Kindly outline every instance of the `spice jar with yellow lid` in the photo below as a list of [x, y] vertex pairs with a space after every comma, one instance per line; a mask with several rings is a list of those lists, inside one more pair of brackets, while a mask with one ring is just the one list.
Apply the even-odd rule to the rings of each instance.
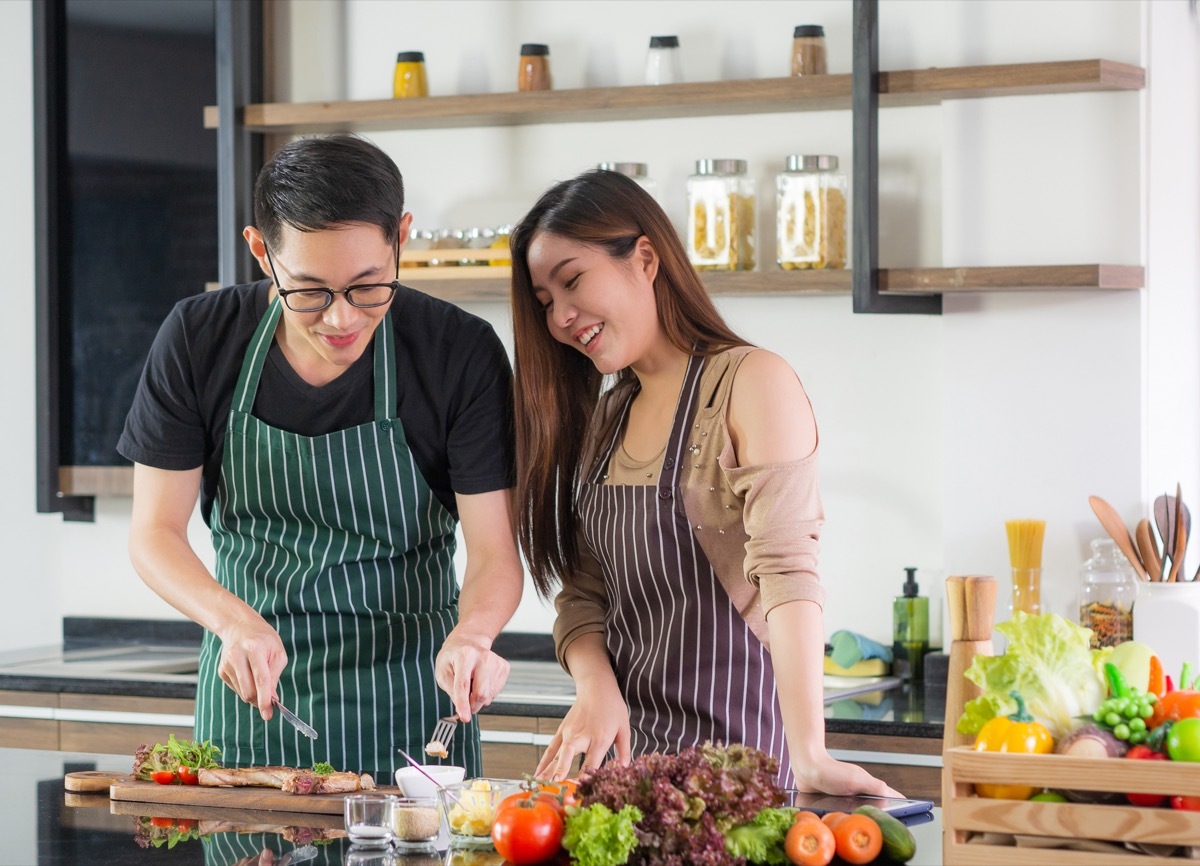
[[823, 25], [799, 25], [794, 27], [791, 63], [792, 76], [818, 75], [826, 74], [826, 46]]
[[428, 89], [424, 53], [419, 51], [398, 52], [396, 63], [393, 92], [395, 98], [423, 97], [428, 96]]
[[688, 213], [687, 244], [689, 259], [697, 270], [753, 270], [755, 263], [756, 232], [755, 221], [756, 184], [753, 178], [747, 175], [747, 161], [734, 159], [705, 159], [696, 161], [695, 172], [687, 178]]
[[521, 46], [518, 74], [518, 91], [526, 91], [547, 90], [552, 89], [552, 82], [549, 64], [549, 48], [547, 44], [527, 43]]
[[831, 155], [788, 155], [786, 162], [786, 170], [776, 176], [777, 264], [784, 269], [836, 269], [845, 267], [847, 256], [847, 181], [845, 175], [838, 172], [838, 158]]

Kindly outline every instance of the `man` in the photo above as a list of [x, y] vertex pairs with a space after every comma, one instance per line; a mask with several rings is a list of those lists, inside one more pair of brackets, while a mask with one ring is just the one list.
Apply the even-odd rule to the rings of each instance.
[[[509, 668], [490, 646], [519, 603], [523, 578], [511, 527], [508, 493], [512, 480], [511, 372], [502, 345], [487, 322], [395, 281], [412, 218], [404, 209], [402, 176], [391, 159], [375, 146], [354, 136], [297, 140], [281, 149], [263, 169], [255, 186], [255, 221], [242, 234], [268, 279], [185, 299], [174, 308], [155, 340], [118, 448], [135, 466], [130, 552], [137, 572], [156, 593], [205, 628], [197, 693], [196, 736], [219, 745], [227, 764], [277, 764], [304, 767], [320, 761], [390, 779], [400, 748], [419, 755], [439, 718], [455, 715], [464, 722], [499, 693]], [[213, 576], [187, 542], [187, 525], [198, 494], [217, 554]], [[450, 745], [450, 762], [481, 772], [477, 725], [460, 725]], [[318, 740], [302, 736], [272, 711], [275, 698], [317, 729]], [[456, 522], [461, 524], [467, 559], [460, 596], [453, 563]]]

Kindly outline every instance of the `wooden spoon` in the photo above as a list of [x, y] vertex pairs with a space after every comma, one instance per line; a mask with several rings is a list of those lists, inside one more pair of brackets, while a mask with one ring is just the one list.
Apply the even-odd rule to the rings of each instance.
[[1171, 582], [1175, 582], [1183, 563], [1190, 526], [1185, 526], [1184, 517], [1186, 508], [1183, 504], [1180, 486], [1177, 482], [1177, 491], [1175, 499], [1174, 515], [1175, 519], [1174, 532], [1174, 543], [1171, 568], [1167, 580]]
[[1141, 579], [1148, 580], [1147, 572], [1135, 548], [1133, 540], [1125, 524], [1112, 506], [1100, 497], [1094, 495], [1089, 497], [1089, 503], [1100, 522], [1130, 562]]
[[1158, 550], [1156, 541], [1148, 519], [1144, 518], [1138, 522], [1135, 532], [1137, 547], [1149, 579], [1154, 580], [1161, 580], [1163, 569], [1163, 560]]
[[[1161, 554], [1164, 564], [1169, 561], [1174, 549], [1174, 528], [1175, 518], [1173, 510], [1174, 501], [1172, 497], [1165, 494], [1155, 498], [1153, 506], [1154, 521], [1162, 543]], [[1160, 579], [1165, 579], [1166, 575], [1165, 569]]]

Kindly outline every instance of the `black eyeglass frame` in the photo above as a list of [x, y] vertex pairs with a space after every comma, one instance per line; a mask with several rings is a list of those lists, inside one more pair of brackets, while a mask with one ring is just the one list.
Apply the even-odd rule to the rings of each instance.
[[[339, 290], [322, 286], [300, 289], [286, 289], [281, 286], [274, 268], [273, 259], [264, 240], [264, 249], [273, 281], [283, 303], [294, 312], [303, 313], [321, 312], [331, 306], [336, 294], [344, 294], [348, 303], [357, 308], [368, 309], [386, 305], [393, 300], [396, 292], [402, 285], [398, 279], [400, 266], [399, 251], [396, 252], [396, 263], [397, 279], [390, 282], [351, 285]], [[288, 299], [290, 295], [301, 293], [323, 293], [327, 298], [322, 306], [299, 310], [293, 307]], [[376, 303], [364, 304], [355, 301], [352, 292], [357, 290], [385, 288], [390, 288], [390, 293], [387, 299]]]

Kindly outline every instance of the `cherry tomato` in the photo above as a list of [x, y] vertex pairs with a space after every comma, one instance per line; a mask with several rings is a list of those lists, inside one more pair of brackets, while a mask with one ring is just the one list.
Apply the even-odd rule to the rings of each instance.
[[191, 831], [196, 827], [197, 821], [194, 819], [179, 819], [174, 823], [180, 833], [187, 833]]
[[1166, 741], [1167, 752], [1171, 760], [1194, 762], [1200, 761], [1200, 718], [1191, 717], [1180, 719], [1174, 723], [1167, 734]]
[[492, 828], [492, 839], [497, 853], [516, 866], [540, 863], [556, 855], [560, 849], [564, 828], [563, 819], [558, 810], [547, 801], [548, 795], [539, 795], [536, 800], [527, 797], [523, 800], [500, 808], [495, 815]]
[[173, 771], [165, 770], [151, 772], [151, 779], [158, 784], [168, 785], [173, 784], [176, 780], [176, 776]]
[[1200, 811], [1200, 797], [1178, 795], [1171, 797], [1171, 807], [1177, 810]]
[[168, 817], [150, 817], [150, 823], [151, 827], [165, 829], [175, 826], [174, 820]]
[[198, 785], [199, 781], [198, 772], [192, 768], [181, 766], [178, 770], [178, 776], [181, 783], [185, 785]]
[[818, 818], [805, 819], [799, 816], [785, 837], [785, 853], [791, 863], [797, 866], [827, 866], [832, 860], [836, 850], [835, 833]]
[[882, 848], [882, 832], [877, 824], [868, 816], [860, 814], [850, 814], [836, 825], [833, 831], [836, 844], [836, 853], [842, 860], [855, 865], [870, 863], [878, 856]]

